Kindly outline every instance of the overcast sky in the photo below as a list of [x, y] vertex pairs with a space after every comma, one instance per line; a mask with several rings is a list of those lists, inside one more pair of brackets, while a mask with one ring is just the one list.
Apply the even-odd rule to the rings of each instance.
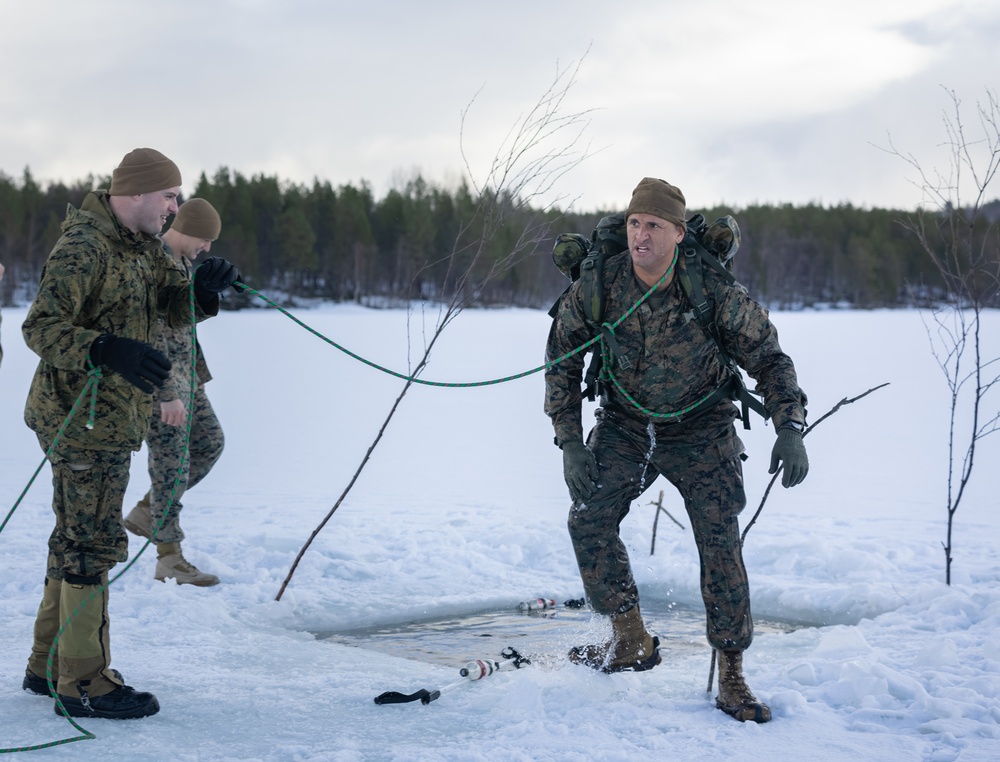
[[953, 109], [945, 88], [957, 91], [975, 135], [975, 104], [1000, 86], [1000, 2], [985, 0], [638, 0], [623, 2], [371, 0], [142, 0], [0, 0], [0, 171], [19, 178], [27, 165], [41, 183], [109, 173], [127, 151], [140, 146], [156, 147], [179, 163], [189, 195], [199, 175], [225, 166], [247, 175], [264, 173], [294, 182], [370, 183], [377, 197], [419, 172], [429, 181], [452, 184], [465, 172], [460, 149], [461, 115], [468, 108], [463, 137], [473, 176], [481, 183], [506, 134], [552, 84], [558, 69], [580, 65], [562, 113], [590, 112], [583, 140], [593, 154], [562, 178], [555, 192], [580, 211], [623, 207], [642, 176], [659, 176], [683, 188], [690, 206], [791, 202], [912, 208], [922, 200], [907, 164], [879, 149], [890, 142], [930, 167], [945, 166], [943, 115]]

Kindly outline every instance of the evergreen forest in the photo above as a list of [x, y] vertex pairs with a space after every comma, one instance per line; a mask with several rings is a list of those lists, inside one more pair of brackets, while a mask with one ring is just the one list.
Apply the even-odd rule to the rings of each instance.
[[[602, 216], [623, 210], [598, 210], [588, 213], [521, 206], [488, 241], [486, 260], [463, 262], [463, 255], [482, 234], [482, 205], [466, 185], [448, 189], [430, 184], [418, 176], [376, 199], [367, 183], [334, 186], [317, 178], [310, 187], [263, 175], [247, 176], [225, 167], [210, 177], [202, 173], [191, 196], [205, 198], [217, 208], [223, 220], [222, 234], [210, 253], [227, 258], [239, 267], [247, 284], [279, 301], [318, 299], [382, 306], [439, 298], [448, 289], [448, 279], [467, 268], [489, 268], [522, 242], [525, 229], [534, 231], [527, 253], [506, 264], [474, 295], [475, 306], [548, 307], [569, 283], [550, 260], [555, 235], [574, 231], [587, 236]], [[702, 213], [708, 221], [729, 213], [737, 218], [743, 238], [732, 270], [757, 299], [772, 309], [830, 307], [873, 308], [927, 306], [944, 297], [939, 271], [904, 220], [914, 221], [920, 212], [862, 208], [847, 204], [832, 206], [786, 204], [688, 210]], [[19, 179], [0, 172], [0, 261], [7, 269], [0, 287], [0, 304], [25, 303], [31, 300], [47, 255], [58, 238], [68, 203], [78, 207], [91, 188], [108, 188], [110, 177], [88, 177], [71, 184], [51, 183], [42, 188], [27, 168]], [[995, 236], [1000, 200], [985, 205], [975, 220], [977, 237]], [[947, 237], [944, 212], [925, 212], [921, 226]], [[228, 301], [233, 308], [250, 302], [246, 296]]]

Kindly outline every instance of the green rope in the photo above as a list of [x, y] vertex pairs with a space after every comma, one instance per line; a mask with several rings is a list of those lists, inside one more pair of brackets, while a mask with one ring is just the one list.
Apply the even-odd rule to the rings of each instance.
[[[11, 509], [0, 528], [1, 532], [30, 489], [41, 470], [52, 454], [70, 422], [74, 417], [80, 404], [90, 391], [91, 396], [87, 428], [92, 430], [94, 422], [97, 391], [102, 372], [91, 363], [88, 358], [89, 369], [87, 382], [57, 432], [43, 459]], [[46, 664], [46, 677], [50, 692], [55, 698], [67, 720], [84, 735], [67, 738], [43, 744], [12, 748], [0, 748], [0, 754], [45, 749], [78, 741], [96, 739], [95, 735], [83, 728], [70, 717], [58, 696], [52, 680], [51, 669], [59, 638], [69, 623], [87, 603], [101, 591], [99, 589], [78, 607], [63, 624], [54, 639]]]
[[[184, 464], [188, 456], [196, 385], [197, 334], [194, 301], [194, 287], [192, 279], [190, 297], [192, 325], [191, 378], [188, 416], [184, 449], [169, 499], [151, 536], [132, 560], [117, 574], [97, 590], [70, 615], [60, 628], [49, 651], [46, 667], [46, 677], [51, 693], [62, 710], [63, 715], [82, 735], [33, 746], [0, 749], [0, 754], [44, 749], [77, 741], [96, 739], [95, 735], [82, 727], [66, 712], [53, 683], [51, 671], [59, 639], [66, 627], [84, 606], [131, 569], [148, 547], [163, 524], [176, 496]], [[259, 292], [238, 281], [237, 286], [256, 296], [317, 337], [356, 360], [375, 369], [406, 381], [437, 387], [458, 388], [489, 386], [522, 378], [555, 366], [601, 342], [603, 352], [607, 352], [607, 344], [601, 333], [569, 352], [538, 367], [510, 376], [479, 382], [437, 382], [425, 380], [390, 370], [358, 355], [323, 335]], [[56, 435], [43, 460], [0, 527], [1, 532], [37, 477], [87, 393], [91, 393], [87, 429], [93, 429], [96, 412], [96, 397], [101, 371], [91, 363], [87, 382]], [[613, 323], [605, 323], [601, 326], [612, 332], [633, 314], [667, 279], [677, 263], [676, 249], [674, 258], [664, 275], [633, 305]], [[609, 369], [608, 376], [637, 408], [650, 415], [661, 417], [680, 415], [700, 404], [703, 400], [679, 413], [669, 414], [658, 414], [646, 411], [628, 395]]]
[[[81, 735], [41, 744], [21, 747], [0, 748], [0, 754], [39, 750], [84, 740], [95, 740], [97, 736], [81, 726], [69, 714], [59, 696], [52, 677], [52, 670], [59, 641], [66, 628], [85, 606], [132, 568], [146, 550], [162, 527], [175, 498], [185, 463], [188, 457], [192, 423], [197, 374], [196, 364], [197, 337], [193, 279], [189, 297], [192, 332], [191, 366], [191, 381], [185, 441], [182, 454], [169, 498], [156, 527], [152, 530], [151, 535], [132, 560], [104, 585], [102, 585], [77, 607], [62, 624], [54, 639], [46, 660], [46, 679], [50, 693], [54, 697], [62, 715]], [[102, 374], [99, 367], [95, 367], [88, 358], [88, 380], [56, 435], [45, 456], [0, 527], [0, 533], [29, 490], [38, 474], [54, 450], [65, 429], [76, 413], [79, 405], [89, 391], [91, 395], [87, 429], [92, 430], [95, 422], [97, 389]]]
[[713, 396], [717, 390], [706, 395], [694, 403], [677, 411], [668, 413], [656, 412], [648, 409], [643, 406], [630, 395], [611, 371], [607, 371], [607, 378], [613, 382], [616, 388], [622, 395], [629, 402], [638, 410], [649, 417], [666, 419], [673, 418], [679, 418], [694, 410]]
[[488, 386], [523, 378], [558, 364], [590, 347], [602, 339], [597, 336], [563, 356], [530, 370], [504, 377], [486, 381], [470, 382], [442, 382], [428, 381], [391, 370], [375, 363], [351, 351], [309, 326], [263, 294], [242, 283], [236, 282], [242, 289], [260, 299], [318, 338], [356, 360], [377, 370], [405, 381], [430, 386], [452, 388], [464, 388]]
[[90, 417], [88, 421], [87, 428], [92, 430], [94, 417], [94, 401], [99, 382], [102, 375], [100, 369], [91, 365], [88, 375], [88, 379], [83, 389], [71, 407], [70, 411], [57, 432], [38, 467], [8, 513], [0, 527], [1, 533], [33, 484], [41, 470], [55, 449], [70, 422], [75, 415], [79, 406], [89, 391], [92, 392], [90, 411]]
[[[195, 295], [193, 277], [189, 275], [191, 282], [189, 293], [189, 302], [191, 325], [190, 379], [184, 444], [169, 498], [160, 515], [156, 526], [152, 529], [151, 534], [134, 559], [115, 576], [111, 581], [115, 581], [130, 568], [157, 536], [158, 532], [163, 526], [170, 509], [174, 504], [185, 464], [189, 458], [191, 433], [193, 421], [194, 402], [197, 386], [197, 322], [195, 306]], [[154, 489], [155, 485], [151, 483], [150, 490]]]
[[[657, 412], [649, 409], [640, 404], [624, 387], [612, 370], [614, 357], [607, 342], [602, 341], [602, 360], [600, 377], [605, 380], [611, 381], [622, 396], [639, 411], [648, 417], [662, 419], [679, 418], [696, 409], [715, 395], [717, 390], [711, 392], [692, 404], [674, 412]], [[613, 324], [603, 324], [602, 328], [607, 328], [611, 333], [647, 299], [651, 294], [657, 290], [673, 271], [678, 260], [678, 251], [675, 246], [674, 257], [668, 269], [658, 282], [637, 301], [628, 312]]]
[[[356, 360], [375, 369], [405, 381], [430, 386], [452, 388], [464, 388], [488, 386], [516, 380], [553, 367], [578, 354], [585, 351], [598, 342], [604, 343], [603, 337], [599, 334], [571, 351], [542, 365], [526, 371], [505, 377], [485, 381], [469, 382], [442, 382], [430, 381], [391, 370], [375, 363], [349, 350], [303, 322], [266, 296], [243, 283], [237, 282], [237, 286], [260, 299], [318, 338]], [[675, 257], [667, 271], [654, 286], [647, 291], [628, 311], [612, 324], [603, 324], [612, 331], [634, 313], [646, 300], [670, 275], [677, 260], [676, 250]]]

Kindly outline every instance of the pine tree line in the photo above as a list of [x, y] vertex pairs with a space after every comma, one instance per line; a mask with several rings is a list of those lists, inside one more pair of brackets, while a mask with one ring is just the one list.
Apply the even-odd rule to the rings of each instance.
[[[366, 183], [337, 186], [317, 180], [309, 187], [262, 175], [249, 177], [222, 167], [210, 178], [202, 173], [191, 195], [209, 200], [221, 212], [223, 231], [211, 252], [232, 260], [255, 289], [273, 295], [386, 305], [417, 299], [433, 300], [448, 286], [448, 278], [463, 271], [462, 253], [480, 233], [472, 213], [477, 201], [464, 183], [453, 190], [435, 186], [418, 176], [377, 200]], [[699, 210], [709, 221], [729, 212], [738, 218], [743, 240], [733, 270], [754, 296], [772, 308], [796, 308], [830, 304], [858, 308], [918, 306], [935, 301], [941, 294], [940, 276], [913, 234], [900, 225], [906, 211], [787, 204]], [[0, 286], [0, 301], [6, 304], [31, 300], [45, 259], [59, 235], [67, 204], [78, 206], [91, 188], [108, 187], [110, 177], [88, 177], [70, 185], [55, 182], [42, 188], [26, 169], [20, 181], [0, 172], [0, 260], [8, 270]], [[521, 234], [529, 216], [543, 214], [549, 224], [549, 235], [538, 239], [533, 253], [506, 269], [474, 297], [477, 304], [547, 307], [568, 283], [549, 259], [553, 240], [558, 232], [588, 233], [607, 211], [588, 213], [523, 210], [524, 220], [515, 216], [491, 242], [492, 262], [500, 261]], [[1000, 201], [995, 201], [978, 223], [988, 236], [988, 224], [1000, 215]]]

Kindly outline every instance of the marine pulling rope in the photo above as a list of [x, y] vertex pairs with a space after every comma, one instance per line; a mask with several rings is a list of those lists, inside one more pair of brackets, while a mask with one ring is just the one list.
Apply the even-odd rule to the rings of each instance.
[[[52, 670], [59, 640], [68, 625], [95, 597], [114, 583], [134, 565], [152, 542], [163, 525], [167, 515], [175, 500], [176, 492], [189, 452], [195, 393], [197, 386], [197, 336], [193, 278], [189, 292], [192, 339], [190, 364], [191, 374], [184, 446], [170, 496], [151, 535], [135, 556], [123, 569], [97, 590], [73, 611], [62, 624], [53, 641], [46, 663], [46, 681], [50, 692], [60, 709], [60, 713], [81, 735], [41, 744], [21, 747], [0, 748], [0, 754], [39, 750], [67, 744], [77, 741], [97, 739], [96, 735], [82, 727], [68, 713], [58, 695], [52, 676]], [[102, 373], [99, 367], [95, 367], [89, 360], [88, 380], [56, 434], [43, 459], [0, 527], [1, 532], [27, 493], [43, 467], [54, 451], [66, 428], [75, 415], [80, 402], [91, 392], [87, 430], [93, 429], [95, 424], [97, 390]]]
[[[406, 381], [429, 386], [452, 388], [467, 388], [494, 385], [522, 378], [557, 365], [600, 342], [605, 348], [608, 343], [606, 337], [634, 313], [671, 275], [677, 260], [676, 251], [674, 259], [662, 277], [613, 323], [604, 323], [600, 333], [575, 349], [538, 367], [506, 377], [476, 382], [436, 382], [413, 377], [381, 366], [347, 349], [309, 326], [263, 294], [239, 281], [233, 285], [257, 297], [317, 337], [356, 360], [373, 368]], [[129, 571], [156, 536], [173, 504], [184, 464], [188, 456], [197, 376], [196, 372], [197, 338], [193, 278], [189, 296], [192, 331], [191, 379], [184, 449], [169, 500], [149, 538], [136, 555], [123, 569], [108, 581], [107, 588]], [[1, 533], [53, 452], [85, 396], [90, 393], [88, 429], [93, 429], [95, 422], [97, 391], [102, 372], [89, 362], [88, 380], [31, 478], [0, 526]], [[521, 666], [530, 662], [511, 648], [514, 655], [502, 662], [483, 660], [472, 662], [463, 670], [463, 680], [433, 692], [418, 692], [402, 699], [382, 698], [403, 695], [389, 692], [377, 698], [375, 703], [397, 703], [419, 699], [426, 703], [435, 700], [441, 693], [471, 680], [477, 680], [501, 669]], [[46, 677], [50, 692], [60, 707], [62, 715], [83, 735], [38, 745], [14, 748], [0, 748], [0, 753], [38, 750], [81, 740], [90, 740], [97, 737], [80, 726], [66, 713], [53, 684], [51, 670], [60, 637], [69, 623], [101, 590], [98, 590], [66, 619], [54, 640], [47, 660]], [[474, 671], [464, 674], [475, 664], [485, 665], [490, 669], [476, 678]], [[625, 397], [642, 410], [627, 393]], [[703, 401], [674, 415], [680, 415]]]

